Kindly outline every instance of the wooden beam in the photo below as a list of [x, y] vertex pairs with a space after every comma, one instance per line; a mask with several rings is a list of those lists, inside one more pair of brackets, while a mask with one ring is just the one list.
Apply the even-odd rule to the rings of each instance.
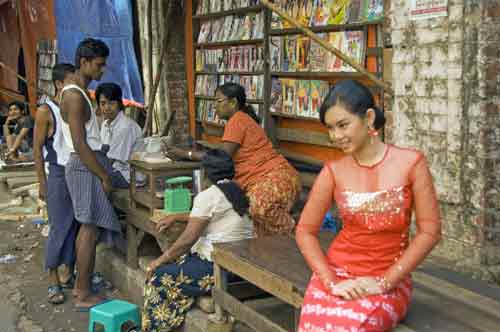
[[329, 147], [336, 147], [332, 143], [328, 135], [324, 133], [313, 131], [308, 131], [299, 129], [283, 128], [276, 128], [277, 138], [281, 141], [286, 141], [298, 143], [310, 144]]
[[500, 303], [490, 298], [481, 295], [466, 289], [462, 288], [443, 279], [434, 277], [426, 273], [416, 271], [412, 273], [412, 277], [415, 282], [431, 290], [464, 304], [468, 305], [493, 316], [500, 320]]
[[227, 293], [217, 288], [213, 288], [213, 293], [214, 301], [238, 320], [243, 322], [250, 326], [254, 331], [265, 332], [289, 332], [253, 309], [239, 301], [235, 298]]

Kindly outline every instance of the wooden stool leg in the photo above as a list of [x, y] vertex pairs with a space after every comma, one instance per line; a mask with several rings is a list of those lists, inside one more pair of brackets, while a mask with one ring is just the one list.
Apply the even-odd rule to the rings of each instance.
[[[219, 265], [214, 263], [214, 272], [215, 284], [215, 288], [224, 292], [227, 292], [227, 274]], [[216, 302], [215, 305], [215, 315], [213, 316], [215, 320], [220, 323], [223, 323], [227, 321], [227, 316], [222, 307]]]
[[138, 259], [138, 232], [135, 226], [134, 226], [129, 223], [127, 223], [127, 265], [132, 268], [135, 269], [139, 268]]
[[299, 323], [300, 320], [301, 308], [294, 308], [294, 331], [298, 331]]

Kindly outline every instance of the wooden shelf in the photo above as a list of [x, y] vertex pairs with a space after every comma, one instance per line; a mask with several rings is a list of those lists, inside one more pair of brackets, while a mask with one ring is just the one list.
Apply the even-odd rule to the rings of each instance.
[[[310, 79], [319, 78], [361, 78], [364, 76], [360, 73], [356, 72], [320, 72], [302, 71], [304, 72], [297, 71], [292, 72], [270, 72], [271, 76], [280, 77], [306, 78]], [[377, 72], [372, 74], [377, 75]]]
[[[383, 20], [375, 20], [375, 21], [359, 23], [342, 24], [338, 25], [330, 25], [314, 27], [309, 27], [310, 30], [316, 33], [329, 32], [342, 31], [359, 30], [363, 30], [366, 26], [371, 25], [378, 25], [383, 23]], [[271, 29], [269, 33], [270, 36], [295, 35], [293, 34], [303, 34], [302, 31], [296, 28], [286, 28], [284, 29]]]
[[[264, 102], [264, 100], [262, 99], [246, 99], [247, 103], [254, 104], [263, 104]], [[216, 100], [216, 98], [211, 96], [208, 96], [198, 95], [194, 97], [197, 99], [214, 100]]]
[[248, 40], [243, 40], [223, 41], [215, 42], [195, 43], [194, 46], [196, 48], [208, 48], [225, 47], [229, 47], [243, 45], [249, 45], [262, 44], [264, 41], [264, 39], [250, 39]]
[[235, 71], [220, 71], [216, 72], [204, 71], [196, 71], [195, 74], [198, 75], [238, 75], [253, 76], [264, 75], [264, 71], [256, 71], [252, 72], [248, 71], [239, 71], [241, 72]]
[[260, 12], [265, 7], [262, 5], [256, 5], [258, 6], [254, 6], [234, 9], [223, 11], [215, 13], [202, 14], [198, 15], [193, 15], [193, 20], [204, 20], [223, 17], [225, 16], [242, 14]]
[[320, 122], [320, 119], [318, 118], [309, 117], [305, 116], [302, 116], [291, 114], [279, 112], [270, 112], [268, 113], [272, 116], [288, 118], [295, 119], [299, 119], [309, 121]]
[[224, 128], [225, 126], [226, 125], [210, 121], [205, 121], [197, 119], [196, 118], [196, 122], [201, 124], [203, 126], [211, 126], [219, 128]]

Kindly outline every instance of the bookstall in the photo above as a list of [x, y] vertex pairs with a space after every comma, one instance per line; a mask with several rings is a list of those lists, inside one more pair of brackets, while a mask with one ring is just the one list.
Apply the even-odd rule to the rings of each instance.
[[[257, 1], [247, 0], [188, 0], [186, 4], [186, 47], [191, 135], [197, 139], [215, 143], [221, 140], [224, 123], [215, 114], [214, 94], [216, 87], [230, 81], [241, 84], [246, 89], [248, 101], [257, 111], [269, 136], [284, 155], [297, 155], [319, 160], [335, 159], [339, 154], [328, 138], [327, 131], [319, 121], [319, 107], [331, 84], [343, 79], [360, 79], [373, 90], [379, 103], [383, 102], [382, 90], [371, 83], [353, 68], [325, 50], [321, 46]], [[382, 36], [383, 0], [299, 0], [293, 1], [273, 1], [279, 8], [309, 28], [321, 38], [343, 52], [376, 76], [381, 78], [383, 71], [383, 45]]]

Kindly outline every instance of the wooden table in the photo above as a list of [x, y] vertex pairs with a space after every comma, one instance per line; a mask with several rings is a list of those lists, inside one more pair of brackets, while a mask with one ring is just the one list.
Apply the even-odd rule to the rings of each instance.
[[[131, 167], [130, 176], [130, 195], [131, 207], [132, 209], [136, 208], [138, 204], [148, 209], [152, 216], [154, 209], [163, 208], [163, 200], [157, 197], [156, 196], [156, 179], [161, 176], [167, 177], [186, 176], [192, 176], [192, 171], [201, 168], [201, 162], [194, 162], [174, 161], [158, 163], [151, 163], [135, 160], [129, 161]], [[138, 171], [148, 177], [148, 184], [146, 188], [142, 189], [137, 187], [136, 175]]]
[[[197, 162], [182, 162], [176, 161], [157, 163], [150, 163], [142, 161], [131, 160], [130, 185], [130, 205], [127, 211], [126, 223], [127, 231], [127, 264], [133, 268], [138, 268], [138, 249], [143, 239], [145, 234], [151, 234], [156, 240], [160, 248], [164, 251], [175, 241], [182, 232], [186, 225], [176, 223], [165, 232], [161, 233], [157, 232], [155, 223], [151, 219], [155, 209], [163, 209], [163, 200], [156, 197], [156, 179], [161, 176], [166, 177], [187, 176], [192, 176], [193, 170], [200, 169], [201, 163]], [[148, 177], [148, 187], [144, 189], [138, 189], [136, 185], [136, 177], [138, 171]]]

